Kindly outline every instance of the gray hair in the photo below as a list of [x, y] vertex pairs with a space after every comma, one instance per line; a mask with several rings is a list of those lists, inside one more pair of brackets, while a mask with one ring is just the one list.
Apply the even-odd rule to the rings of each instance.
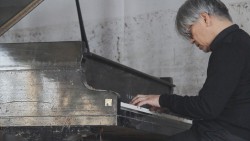
[[228, 9], [225, 5], [224, 3], [219, 0], [187, 0], [179, 9], [176, 18], [175, 25], [178, 33], [187, 39], [190, 39], [191, 34], [190, 27], [192, 24], [196, 22], [199, 18], [201, 13], [208, 13], [209, 15], [213, 15], [221, 18], [226, 19], [232, 22], [232, 19], [228, 11]]

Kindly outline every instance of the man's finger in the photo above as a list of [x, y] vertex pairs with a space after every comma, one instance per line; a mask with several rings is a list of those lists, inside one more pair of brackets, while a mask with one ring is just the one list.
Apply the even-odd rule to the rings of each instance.
[[138, 98], [139, 99], [144, 95], [139, 95], [135, 96], [131, 101], [130, 104], [134, 104], [138, 102]]
[[140, 106], [138, 107], [148, 104], [148, 101], [146, 100], [142, 101], [141, 101], [137, 103], [137, 106]]

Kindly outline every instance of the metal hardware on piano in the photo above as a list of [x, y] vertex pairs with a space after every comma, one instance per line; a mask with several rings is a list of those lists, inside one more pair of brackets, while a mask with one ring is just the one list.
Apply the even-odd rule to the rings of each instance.
[[[140, 139], [149, 140], [164, 139], [171, 135], [187, 130], [192, 124], [190, 120], [167, 114], [154, 114], [149, 112], [137, 111], [126, 104], [138, 93], [143, 93], [147, 94], [156, 93], [166, 93], [171, 94], [174, 86], [170, 78], [166, 81], [143, 73], [84, 50], [86, 50], [87, 42], [75, 41], [69, 42], [31, 43], [0, 43], [0, 125], [1, 131], [0, 140], [12, 140], [17, 136], [28, 141], [35, 140], [44, 141], [79, 140], [79, 138], [85, 138], [91, 140], [92, 138], [100, 138], [108, 140], [136, 140]], [[0, 5], [4, 7], [6, 11], [0, 13], [1, 20], [0, 25], [0, 35], [6, 31], [41, 2], [41, 0], [0, 0]], [[8, 10], [13, 7], [17, 8], [13, 15], [8, 14]]]

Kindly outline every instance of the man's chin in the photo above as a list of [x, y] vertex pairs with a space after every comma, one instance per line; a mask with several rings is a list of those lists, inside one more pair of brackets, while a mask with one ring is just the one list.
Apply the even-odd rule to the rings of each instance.
[[211, 51], [209, 47], [201, 47], [200, 45], [199, 49], [206, 53], [210, 52]]
[[209, 48], [205, 48], [207, 49], [202, 49], [203, 52], [208, 53], [211, 51]]

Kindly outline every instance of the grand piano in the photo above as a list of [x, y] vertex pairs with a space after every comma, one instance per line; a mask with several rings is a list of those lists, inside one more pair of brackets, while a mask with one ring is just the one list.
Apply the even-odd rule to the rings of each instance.
[[[142, 140], [146, 141], [161, 140], [166, 140], [170, 136], [186, 130], [190, 128], [192, 124], [192, 120], [174, 114], [165, 109], [165, 113], [158, 113], [148, 110], [149, 107], [137, 107], [129, 104], [130, 100], [139, 93], [150, 94], [172, 94], [174, 85], [171, 77], [161, 78], [157, 78], [138, 71], [90, 52], [84, 28], [79, 1], [76, 0], [76, 9], [78, 12], [82, 41], [47, 42], [27, 43], [0, 43], [0, 141], [80, 141], [84, 140], [88, 141], [97, 140], [110, 141], [125, 140], [135, 141]], [[0, 0], [0, 36], [40, 4], [43, 0]]]

